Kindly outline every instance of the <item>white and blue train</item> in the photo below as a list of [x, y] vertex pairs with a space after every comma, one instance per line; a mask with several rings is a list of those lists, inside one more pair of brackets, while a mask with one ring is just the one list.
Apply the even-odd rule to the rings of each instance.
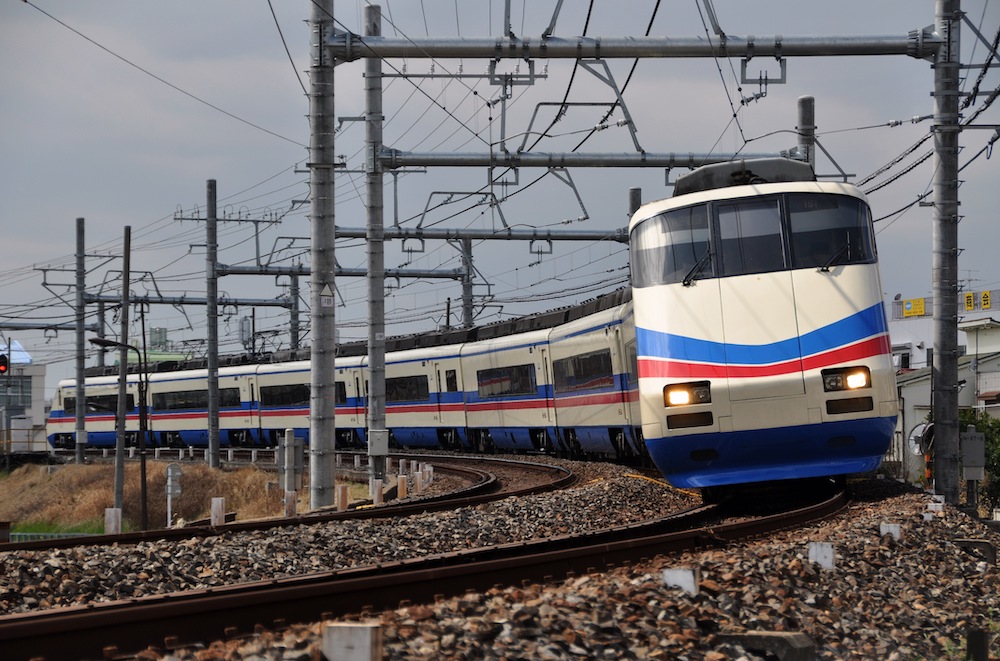
[[678, 179], [673, 198], [643, 206], [630, 222], [632, 291], [637, 337], [642, 434], [651, 459], [673, 484], [705, 488], [782, 479], [838, 476], [876, 469], [888, 448], [896, 423], [898, 403], [869, 205], [853, 185], [816, 182], [808, 164], [768, 158], [762, 161], [709, 166]]
[[[634, 342], [629, 291], [625, 288], [576, 308], [569, 308], [483, 327], [391, 339], [386, 344], [386, 422], [392, 446], [496, 451], [545, 451], [569, 456], [644, 457], [639, 431]], [[287, 428], [309, 441], [310, 362], [296, 361], [219, 367], [220, 446], [226, 447], [274, 446]], [[148, 385], [147, 412], [153, 446], [207, 447], [207, 369], [151, 372]], [[335, 365], [337, 447], [365, 447], [368, 365], [362, 343], [341, 346]], [[115, 419], [119, 386], [118, 375], [86, 378], [87, 445], [108, 448], [116, 442]], [[61, 381], [48, 420], [48, 440], [53, 447], [70, 448], [75, 442], [76, 380]], [[129, 443], [135, 444], [139, 418], [139, 374], [127, 375], [127, 424]], [[623, 343], [626, 337], [632, 338], [628, 355]]]
[[[787, 479], [839, 476], [876, 469], [889, 446], [897, 415], [895, 380], [869, 208], [863, 195], [852, 185], [816, 181], [810, 166], [781, 158], [706, 166], [679, 178], [672, 198], [644, 205], [630, 222], [631, 287], [573, 307], [486, 326], [388, 340], [386, 358], [386, 423], [393, 446], [496, 451], [548, 452], [570, 457], [649, 458], [675, 486], [706, 488]], [[309, 361], [290, 361], [220, 367], [220, 441], [223, 446], [270, 446], [290, 427], [308, 440]], [[207, 372], [203, 369], [151, 373], [147, 406], [154, 445], [207, 446]], [[343, 345], [335, 362], [337, 447], [365, 446], [367, 366], [363, 345]], [[118, 376], [88, 377], [86, 389], [88, 445], [113, 446]], [[68, 380], [60, 383], [47, 426], [53, 447], [72, 447], [75, 437], [76, 382]], [[127, 424], [133, 439], [138, 425], [138, 375], [130, 374]]]

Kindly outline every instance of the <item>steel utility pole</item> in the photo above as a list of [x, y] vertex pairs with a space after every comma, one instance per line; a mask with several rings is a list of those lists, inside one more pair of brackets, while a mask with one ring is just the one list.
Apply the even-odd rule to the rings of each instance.
[[311, 141], [310, 145], [311, 237], [311, 314], [313, 339], [311, 353], [310, 434], [310, 509], [333, 505], [334, 496], [335, 406], [335, 373], [334, 360], [336, 354], [334, 252], [335, 223], [334, 202], [334, 133], [336, 120], [334, 102], [334, 58], [325, 45], [334, 33], [333, 0], [313, 0], [310, 19], [312, 37], [310, 80], [310, 109]]
[[218, 307], [217, 240], [217, 193], [216, 180], [210, 179], [207, 183], [206, 256], [206, 305], [208, 350], [207, 355], [207, 421], [209, 460], [209, 467], [220, 468], [219, 378], [218, 351]]
[[[125, 226], [123, 236], [121, 310], [121, 318], [119, 356], [119, 379], [116, 424], [116, 438], [114, 484], [114, 507], [120, 511], [123, 509], [124, 491], [123, 492], [124, 477], [126, 425], [127, 381], [128, 349], [127, 345], [129, 324], [130, 250], [131, 226]], [[78, 397], [77, 406], [86, 406]]]
[[76, 218], [76, 275], [75, 328], [76, 336], [75, 341], [76, 355], [75, 372], [76, 376], [75, 439], [75, 463], [80, 464], [85, 463], [85, 450], [87, 442], [87, 435], [85, 423], [86, 408], [85, 381], [85, 311], [84, 299], [86, 270], [85, 263], [84, 218]]
[[934, 346], [933, 393], [934, 438], [936, 487], [948, 504], [959, 504], [960, 459], [959, 455], [957, 315], [958, 307], [958, 196], [959, 108], [960, 58], [959, 42], [960, 0], [936, 0], [935, 30], [942, 43], [934, 62], [934, 219], [932, 241], [932, 285], [935, 303], [933, 325]]
[[[384, 231], [383, 168], [376, 155], [381, 151], [383, 135], [382, 94], [382, 63], [380, 58], [368, 58], [365, 62], [365, 86], [366, 110], [365, 115], [367, 158], [366, 163], [368, 281], [369, 313], [368, 356], [369, 371], [368, 432], [369, 475], [372, 488], [375, 480], [384, 479], [386, 456], [388, 452], [388, 432], [386, 425], [384, 286]], [[365, 8], [366, 36], [381, 37], [381, 18], [380, 7], [370, 5]]]

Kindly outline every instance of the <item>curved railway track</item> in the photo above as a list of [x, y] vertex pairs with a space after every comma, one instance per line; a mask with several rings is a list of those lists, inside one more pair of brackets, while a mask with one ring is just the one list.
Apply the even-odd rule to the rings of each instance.
[[823, 519], [846, 507], [847, 499], [842, 492], [823, 502], [791, 511], [730, 523], [703, 525], [707, 518], [720, 516], [717, 506], [704, 506], [648, 522], [588, 533], [458, 552], [372, 566], [209, 589], [0, 617], [0, 647], [8, 658], [61, 658], [66, 649], [73, 649], [78, 658], [98, 658], [124, 651], [138, 651], [150, 645], [184, 646], [200, 641], [216, 640], [251, 631], [259, 624], [270, 627], [277, 622], [310, 622], [369, 609], [396, 608], [401, 595], [412, 601], [429, 601], [440, 595], [455, 595], [471, 590], [483, 591], [495, 585], [544, 580], [605, 569], [646, 559], [658, 554], [722, 545]]
[[[577, 480], [571, 471], [561, 466], [491, 458], [487, 459], [433, 455], [420, 455], [421, 459], [433, 465], [436, 473], [451, 475], [468, 482], [468, 486], [451, 492], [430, 496], [419, 496], [374, 507], [356, 506], [345, 511], [321, 510], [293, 517], [282, 517], [230, 522], [216, 527], [206, 523], [182, 527], [130, 532], [114, 535], [99, 534], [79, 537], [18, 542], [0, 543], [0, 551], [57, 549], [91, 545], [132, 544], [154, 540], [179, 540], [223, 534], [229, 532], [261, 531], [284, 526], [309, 525], [341, 520], [387, 518], [476, 505], [512, 496], [522, 496], [566, 488]], [[520, 471], [538, 473], [538, 478], [525, 487], [506, 488], [488, 468], [492, 465], [514, 465]]]

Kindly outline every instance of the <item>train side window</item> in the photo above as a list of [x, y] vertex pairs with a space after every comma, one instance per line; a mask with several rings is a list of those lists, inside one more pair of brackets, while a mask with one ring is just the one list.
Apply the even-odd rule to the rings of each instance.
[[346, 381], [335, 381], [335, 404], [346, 405], [347, 403]]
[[[86, 397], [86, 412], [91, 414], [110, 413], [117, 413], [117, 394], [114, 395], [95, 395]], [[64, 397], [64, 412], [66, 415], [75, 414], [76, 410], [76, 397]], [[126, 396], [126, 410], [131, 411], [135, 409], [135, 398], [130, 392]]]
[[417, 376], [412, 376], [388, 378], [385, 380], [386, 396], [386, 402], [428, 401], [429, 399], [429, 390], [428, 379], [426, 375], [421, 375]]
[[[630, 239], [630, 261], [633, 285], [639, 287], [677, 283], [692, 275], [696, 277], [712, 277], [714, 272], [712, 261], [709, 257], [710, 243], [709, 219], [706, 205], [702, 204], [669, 211], [646, 220], [634, 227]], [[698, 274], [691, 273], [697, 266]]]
[[781, 214], [778, 198], [768, 199], [758, 199], [722, 204], [717, 206], [720, 242], [720, 267], [723, 275], [728, 276], [784, 270], [785, 266], [781, 227]]
[[605, 349], [553, 361], [554, 385], [554, 392], [560, 393], [589, 390], [600, 390], [610, 388], [614, 385], [614, 376], [610, 350]]
[[537, 393], [534, 363], [515, 366], [510, 366], [481, 370], [477, 371], [478, 393], [480, 398], [498, 397], [512, 395], [533, 395]]
[[875, 262], [875, 249], [871, 231], [870, 211], [862, 200], [849, 196], [842, 195], [798, 193], [788, 195], [787, 205], [791, 235], [791, 245], [794, 268], [823, 267], [839, 264], [870, 263]]
[[446, 388], [447, 392], [458, 392], [457, 375], [456, 370], [446, 370], [445, 374], [446, 384]]
[[626, 344], [626, 364], [627, 374], [630, 386], [636, 384], [637, 384], [638, 367], [637, 362], [637, 354], [636, 341], [632, 340]]
[[[154, 409], [163, 411], [196, 410], [208, 410], [208, 394], [207, 390], [192, 390], [172, 392], [164, 392], [154, 393], [152, 404]], [[219, 405], [220, 409], [226, 408], [231, 409], [239, 409], [242, 405], [239, 388], [219, 388]]]
[[283, 385], [265, 386], [260, 386], [261, 407], [266, 408], [273, 408], [297, 406], [310, 406], [310, 384], [283, 384]]
[[[239, 409], [242, 405], [239, 388], [236, 387], [232, 388], [219, 388], [219, 407], [222, 408]], [[207, 407], [207, 394], [206, 396], [206, 409]]]

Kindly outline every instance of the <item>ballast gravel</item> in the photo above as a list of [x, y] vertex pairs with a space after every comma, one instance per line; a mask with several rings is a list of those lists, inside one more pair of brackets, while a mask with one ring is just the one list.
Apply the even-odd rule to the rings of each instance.
[[[717, 550], [658, 557], [641, 565], [544, 584], [494, 589], [376, 613], [360, 613], [340, 620], [379, 624], [384, 659], [409, 659], [770, 659], [761, 635], [809, 644], [816, 659], [963, 659], [969, 630], [983, 630], [990, 639], [1000, 633], [1000, 599], [997, 568], [984, 556], [955, 541], [969, 538], [999, 544], [1000, 538], [988, 525], [948, 506], [931, 512], [932, 496], [893, 482], [872, 480], [852, 486], [853, 500], [845, 512], [805, 528]], [[573, 469], [585, 476], [577, 487], [563, 492], [506, 500], [474, 508], [387, 521], [360, 521], [228, 535], [179, 543], [155, 542], [129, 547], [84, 547], [46, 552], [1, 553], [0, 609], [8, 613], [314, 572], [623, 524], [690, 507], [695, 499], [609, 465], [573, 464]], [[211, 644], [207, 649], [143, 653], [139, 658], [179, 660], [244, 659], [322, 660], [322, 622]], [[693, 595], [664, 583], [664, 569], [697, 569], [698, 593]], [[810, 559], [810, 541], [833, 545], [833, 568], [825, 568]]]
[[[985, 558], [955, 542], [964, 538], [1000, 543], [996, 531], [950, 506], [931, 512], [932, 496], [894, 483], [875, 481], [854, 486], [854, 500], [846, 511], [819, 524], [724, 549], [655, 558], [650, 563], [556, 582], [470, 593], [429, 604], [415, 604], [384, 612], [359, 614], [342, 620], [380, 625], [384, 659], [685, 659], [714, 661], [798, 658], [887, 660], [964, 659], [969, 630], [984, 630], [993, 651], [1000, 628], [1000, 599], [997, 568]], [[251, 640], [216, 642], [206, 650], [173, 654], [168, 659], [261, 659], [304, 660], [321, 659], [323, 622], [256, 634]], [[664, 569], [696, 568], [700, 578], [697, 596], [664, 584]], [[833, 568], [827, 569], [809, 559], [809, 542], [833, 544]], [[898, 524], [900, 537], [894, 537], [882, 524]]]

